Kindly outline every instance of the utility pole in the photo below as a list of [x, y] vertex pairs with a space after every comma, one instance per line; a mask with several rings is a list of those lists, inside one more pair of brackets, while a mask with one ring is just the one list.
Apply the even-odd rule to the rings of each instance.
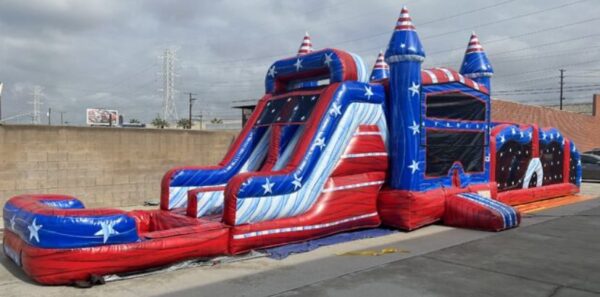
[[47, 112], [48, 120], [48, 124], [50, 127], [51, 123], [51, 112], [52, 112], [51, 108], [48, 108], [48, 114]]
[[193, 101], [198, 100], [195, 98], [193, 98], [193, 95], [190, 91], [189, 96], [189, 112], [188, 119], [189, 129], [192, 129], [192, 113]]
[[60, 116], [61, 126], [64, 125], [63, 117], [64, 113], [67, 113], [63, 111], [60, 111]]
[[561, 69], [559, 70], [560, 72], [560, 110], [563, 110], [563, 99], [564, 101], [563, 93], [564, 79], [564, 75], [565, 69]]

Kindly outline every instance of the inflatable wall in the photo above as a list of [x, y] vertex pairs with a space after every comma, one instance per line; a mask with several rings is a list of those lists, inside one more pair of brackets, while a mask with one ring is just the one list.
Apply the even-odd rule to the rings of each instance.
[[162, 181], [160, 210], [124, 212], [113, 209], [86, 209], [81, 200], [67, 195], [23, 195], [11, 198], [4, 207], [4, 252], [33, 279], [44, 284], [66, 284], [100, 278], [104, 275], [141, 270], [185, 260], [243, 253], [247, 251], [311, 239], [349, 230], [384, 225], [408, 231], [437, 221], [450, 226], [499, 231], [519, 226], [520, 214], [511, 206], [578, 192], [581, 176], [579, 156], [574, 144], [555, 129], [515, 123], [492, 123], [490, 117], [490, 94], [493, 69], [476, 35], [471, 37], [459, 72], [448, 68], [421, 69], [426, 54], [407, 10], [403, 7], [385, 54], [380, 53], [370, 74], [359, 56], [339, 49], [314, 50], [307, 33], [296, 56], [277, 61], [269, 67], [265, 79], [265, 94], [259, 101], [254, 112], [221, 163], [207, 167], [188, 166], [169, 169]]

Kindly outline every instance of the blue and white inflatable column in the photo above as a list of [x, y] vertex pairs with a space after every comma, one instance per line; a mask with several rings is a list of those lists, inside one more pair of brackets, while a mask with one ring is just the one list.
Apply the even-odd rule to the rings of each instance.
[[465, 76], [485, 86], [491, 94], [491, 78], [494, 73], [493, 69], [489, 60], [475, 33], [472, 33], [463, 61], [461, 65], [460, 73]]
[[390, 76], [389, 80], [390, 96], [388, 103], [388, 118], [390, 133], [389, 149], [390, 153], [390, 185], [392, 189], [413, 190], [418, 190], [425, 165], [424, 159], [419, 150], [421, 127], [420, 119], [421, 97], [421, 64], [425, 57], [425, 53], [408, 11], [406, 7], [403, 7], [399, 18], [385, 54], [385, 60], [390, 68]]

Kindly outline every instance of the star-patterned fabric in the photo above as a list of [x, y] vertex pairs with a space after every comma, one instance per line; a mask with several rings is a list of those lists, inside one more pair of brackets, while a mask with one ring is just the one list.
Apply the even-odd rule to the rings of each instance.
[[274, 124], [288, 124], [297, 123], [295, 124], [303, 123], [308, 119], [319, 99], [320, 94], [305, 95], [287, 96], [269, 101], [256, 123], [256, 126], [264, 126]]

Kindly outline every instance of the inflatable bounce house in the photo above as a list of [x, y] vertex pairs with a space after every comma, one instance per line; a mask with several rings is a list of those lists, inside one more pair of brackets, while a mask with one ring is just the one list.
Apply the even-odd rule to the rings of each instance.
[[380, 53], [370, 77], [360, 57], [339, 49], [312, 50], [310, 38], [306, 36], [297, 56], [277, 61], [268, 70], [265, 80], [265, 94], [220, 165], [207, 167], [180, 167], [169, 170], [163, 177], [160, 209], [147, 211], [124, 211], [113, 209], [86, 209], [80, 200], [66, 195], [23, 195], [11, 198], [4, 207], [4, 252], [33, 279], [42, 284], [67, 284], [109, 274], [142, 270], [184, 260], [239, 254], [252, 250], [303, 241], [354, 229], [384, 226], [410, 230], [438, 222], [451, 226], [497, 231], [518, 227], [521, 215], [511, 206], [578, 192], [581, 176], [579, 156], [574, 144], [554, 128], [541, 128], [534, 125], [490, 122], [490, 94], [493, 69], [477, 37], [472, 34], [459, 72], [446, 68], [422, 69], [425, 52], [407, 10], [403, 8], [385, 54]]

